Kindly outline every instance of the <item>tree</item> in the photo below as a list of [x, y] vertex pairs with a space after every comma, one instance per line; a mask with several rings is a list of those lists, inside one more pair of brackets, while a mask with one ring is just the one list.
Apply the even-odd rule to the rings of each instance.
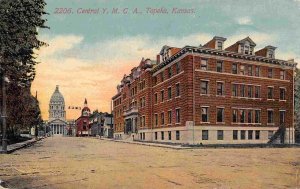
[[8, 128], [13, 135], [16, 129], [20, 129], [15, 125], [25, 125], [30, 126], [30, 124], [37, 124], [41, 121], [40, 112], [37, 101], [30, 93], [31, 82], [32, 82], [35, 76], [35, 66], [37, 63], [34, 51], [47, 44], [41, 41], [37, 38], [38, 34], [38, 28], [50, 28], [45, 25], [46, 19], [42, 18], [47, 13], [43, 11], [46, 4], [43, 0], [0, 0], [0, 49], [1, 81], [5, 76], [9, 78], [10, 82], [7, 87], [8, 98], [7, 101]]

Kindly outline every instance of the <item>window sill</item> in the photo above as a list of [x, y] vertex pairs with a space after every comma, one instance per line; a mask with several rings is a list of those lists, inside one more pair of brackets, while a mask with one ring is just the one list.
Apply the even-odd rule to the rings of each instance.
[[227, 96], [223, 95], [216, 95], [216, 97], [220, 97], [225, 98]]
[[286, 102], [288, 100], [278, 100], [281, 102]]
[[177, 123], [174, 124], [177, 125], [182, 124], [179, 122]]
[[267, 99], [267, 101], [275, 101], [275, 99]]
[[182, 97], [180, 96], [176, 96], [175, 99], [178, 98]]
[[276, 124], [274, 123], [267, 123], [268, 127], [269, 125], [273, 126]]
[[200, 122], [200, 124], [210, 124], [210, 122]]
[[210, 96], [210, 94], [200, 94], [200, 96]]
[[225, 122], [216, 122], [216, 124], [225, 124]]

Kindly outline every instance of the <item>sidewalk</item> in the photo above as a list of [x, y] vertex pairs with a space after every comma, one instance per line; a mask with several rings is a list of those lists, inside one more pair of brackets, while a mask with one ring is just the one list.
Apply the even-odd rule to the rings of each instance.
[[[17, 150], [33, 145], [34, 143], [42, 139], [43, 138], [38, 138], [37, 141], [34, 137], [33, 139], [18, 143], [12, 144], [7, 146], [7, 154], [9, 154]], [[2, 146], [0, 146], [1, 150], [0, 148], [0, 154], [4, 154], [4, 152], [2, 150]]]
[[184, 146], [183, 146], [179, 144], [165, 144], [149, 142], [132, 141], [124, 140], [120, 140], [105, 138], [101, 138], [100, 140], [112, 141], [115, 142], [126, 143], [140, 145], [148, 146], [157, 147], [167, 148], [180, 150], [181, 149], [192, 149], [192, 147]]

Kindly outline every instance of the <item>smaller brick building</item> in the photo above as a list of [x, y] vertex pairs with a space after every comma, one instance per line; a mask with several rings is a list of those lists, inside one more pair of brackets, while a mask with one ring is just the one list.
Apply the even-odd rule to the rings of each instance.
[[76, 136], [86, 136], [90, 135], [90, 132], [89, 117], [91, 113], [90, 109], [88, 108], [87, 99], [85, 99], [84, 106], [82, 110], [81, 115], [75, 122], [76, 128]]

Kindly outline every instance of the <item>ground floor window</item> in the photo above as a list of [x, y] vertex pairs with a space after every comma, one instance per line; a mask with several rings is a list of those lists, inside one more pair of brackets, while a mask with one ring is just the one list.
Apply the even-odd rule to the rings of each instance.
[[171, 136], [171, 131], [168, 131], [168, 138], [170, 141], [172, 137]]
[[271, 139], [273, 135], [273, 131], [268, 131], [268, 139]]
[[145, 133], [143, 133], [143, 140], [145, 140]]
[[237, 140], [238, 138], [238, 130], [233, 130], [233, 140]]
[[219, 140], [223, 140], [223, 136], [224, 138], [223, 134], [223, 130], [218, 130], [217, 133], [217, 139]]
[[250, 130], [248, 132], [248, 140], [252, 140], [253, 138], [253, 132], [254, 131]]
[[260, 138], [260, 131], [255, 131], [255, 139], [259, 140]]
[[208, 140], [208, 130], [202, 130], [202, 140]]
[[164, 132], [162, 130], [161, 135], [161, 140], [164, 140]]
[[157, 132], [155, 132], [155, 140], [157, 140]]
[[140, 138], [142, 141], [142, 133], [140, 133]]
[[241, 136], [241, 140], [245, 140], [245, 135], [246, 131], [245, 130], [241, 130], [241, 134], [240, 132]]
[[180, 131], [176, 131], [176, 140], [180, 140]]

